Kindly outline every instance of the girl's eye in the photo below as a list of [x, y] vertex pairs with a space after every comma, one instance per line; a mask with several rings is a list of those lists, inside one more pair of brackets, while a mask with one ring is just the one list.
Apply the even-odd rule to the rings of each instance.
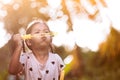
[[41, 32], [35, 32], [36, 34]]
[[49, 31], [45, 31], [44, 33], [51, 33]]
[[48, 33], [50, 32], [46, 32], [44, 33]]

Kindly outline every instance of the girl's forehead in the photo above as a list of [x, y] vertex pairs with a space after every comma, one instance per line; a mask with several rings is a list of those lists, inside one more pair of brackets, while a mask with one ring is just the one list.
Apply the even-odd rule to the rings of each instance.
[[37, 23], [33, 25], [32, 30], [40, 29], [41, 30], [45, 29], [49, 30], [48, 26], [44, 23]]
[[49, 27], [48, 26], [45, 22], [37, 21], [33, 22], [30, 22], [32, 23], [28, 24], [26, 31], [26, 34], [32, 33], [30, 32], [33, 31], [36, 30], [34, 31], [39, 30], [49, 30], [50, 31]]

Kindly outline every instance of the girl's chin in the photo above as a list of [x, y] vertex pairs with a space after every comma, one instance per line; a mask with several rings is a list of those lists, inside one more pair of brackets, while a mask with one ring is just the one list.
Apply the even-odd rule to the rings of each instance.
[[40, 48], [45, 48], [49, 46], [46, 44], [42, 44], [41, 43]]

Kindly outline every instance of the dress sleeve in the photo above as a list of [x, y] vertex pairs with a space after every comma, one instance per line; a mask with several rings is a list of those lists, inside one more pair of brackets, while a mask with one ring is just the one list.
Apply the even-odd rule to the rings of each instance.
[[24, 67], [25, 67], [27, 58], [27, 53], [21, 53], [20, 58], [19, 62], [20, 60], [20, 62], [23, 66]]
[[56, 58], [58, 62], [58, 68], [60, 72], [64, 69], [65, 65], [61, 57], [57, 54], [55, 54], [56, 56]]

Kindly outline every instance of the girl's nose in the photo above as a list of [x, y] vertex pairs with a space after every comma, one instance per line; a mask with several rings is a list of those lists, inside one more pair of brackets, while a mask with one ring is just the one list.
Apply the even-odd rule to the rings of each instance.
[[40, 35], [42, 40], [45, 40], [46, 38], [46, 37], [45, 33], [41, 33]]
[[50, 36], [48, 33], [41, 33], [41, 37], [45, 37]]
[[51, 36], [50, 33], [41, 33], [40, 36], [42, 37], [46, 37]]
[[41, 33], [40, 35], [41, 37], [45, 37], [45, 33]]

